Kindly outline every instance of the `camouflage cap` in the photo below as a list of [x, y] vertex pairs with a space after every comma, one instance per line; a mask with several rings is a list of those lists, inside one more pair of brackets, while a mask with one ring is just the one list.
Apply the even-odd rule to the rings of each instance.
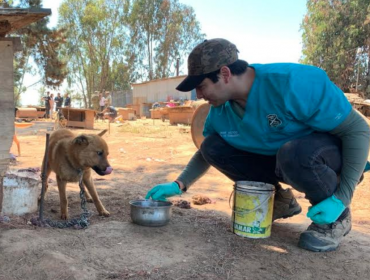
[[195, 47], [190, 54], [188, 58], [188, 75], [181, 84], [180, 83], [176, 89], [180, 91], [190, 91], [200, 84], [203, 79], [202, 75], [210, 73], [219, 70], [223, 66], [229, 65], [233, 63], [238, 60], [238, 51], [235, 45], [224, 39], [219, 38], [215, 39], [206, 40], [200, 44]]

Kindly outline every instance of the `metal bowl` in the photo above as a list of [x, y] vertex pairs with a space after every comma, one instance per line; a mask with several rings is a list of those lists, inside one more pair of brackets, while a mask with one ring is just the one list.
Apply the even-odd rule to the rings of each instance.
[[172, 212], [172, 203], [166, 201], [144, 200], [134, 200], [129, 202], [131, 210], [131, 218], [134, 223], [139, 225], [153, 227], [157, 227], [166, 225], [170, 220]]

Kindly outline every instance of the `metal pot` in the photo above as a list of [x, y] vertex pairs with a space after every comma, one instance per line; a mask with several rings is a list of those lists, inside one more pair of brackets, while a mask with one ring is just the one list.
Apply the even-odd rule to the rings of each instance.
[[172, 203], [165, 201], [143, 200], [134, 200], [129, 202], [131, 210], [131, 218], [134, 223], [144, 226], [157, 227], [166, 225], [170, 220], [172, 212]]

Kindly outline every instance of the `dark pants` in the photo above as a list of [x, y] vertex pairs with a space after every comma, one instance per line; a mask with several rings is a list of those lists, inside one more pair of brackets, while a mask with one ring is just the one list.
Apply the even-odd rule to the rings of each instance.
[[279, 150], [276, 156], [269, 156], [256, 154], [239, 150], [229, 145], [219, 135], [212, 135], [207, 137], [203, 142], [200, 149], [205, 160], [233, 181], [242, 181], [242, 180], [263, 182], [268, 183], [280, 188], [279, 182], [283, 182], [290, 185], [299, 192], [305, 193], [307, 199], [314, 205], [331, 196], [337, 188], [339, 175], [341, 168], [341, 143], [340, 139], [327, 133], [314, 133], [308, 136], [293, 140], [284, 144]]
[[50, 116], [50, 106], [45, 106], [45, 118], [49, 118]]

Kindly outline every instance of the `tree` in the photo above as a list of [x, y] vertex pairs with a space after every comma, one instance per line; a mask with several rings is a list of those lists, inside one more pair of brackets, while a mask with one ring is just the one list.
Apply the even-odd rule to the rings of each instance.
[[78, 84], [82, 94], [86, 107], [91, 107], [91, 98], [94, 91], [109, 90], [123, 90], [131, 88], [131, 83], [149, 79], [172, 76], [176, 69], [175, 65], [177, 58], [186, 57], [193, 47], [203, 39], [204, 35], [200, 33], [200, 28], [192, 8], [181, 4], [176, 0], [77, 0], [65, 0], [59, 8], [59, 27], [66, 30], [66, 43], [61, 55], [66, 59], [69, 74], [67, 80], [69, 84]]
[[179, 57], [183, 63], [182, 58], [186, 56], [195, 46], [203, 40], [204, 34], [200, 34], [200, 27], [195, 15], [193, 8], [179, 3], [177, 0], [133, 0], [130, 10], [128, 21], [130, 33], [130, 42], [128, 46], [126, 54], [131, 72], [132, 79], [137, 81], [142, 80], [149, 80], [171, 76], [176, 70], [176, 61]]
[[[20, 36], [24, 50], [15, 54], [15, 72], [14, 76], [15, 84], [15, 101], [18, 105], [21, 93], [25, 93], [27, 89], [24, 85], [24, 77], [27, 73], [36, 74], [34, 67], [31, 66], [30, 61], [34, 61], [37, 66], [38, 73], [42, 78], [37, 82], [42, 82], [45, 86], [53, 88], [58, 88], [66, 77], [65, 64], [59, 56], [59, 50], [64, 41], [63, 30], [51, 29], [47, 27], [49, 19], [45, 17], [44, 19], [16, 31], [16, 35]], [[8, 3], [15, 5], [12, 7], [21, 8], [30, 8], [34, 7], [39, 8], [43, 5], [41, 0], [23, 0], [16, 3], [13, 1]]]
[[[363, 81], [363, 90], [364, 90], [367, 97], [368, 98], [370, 98], [370, 4], [369, 2], [367, 9], [367, 13], [366, 18], [364, 24], [365, 43], [360, 53], [360, 57], [359, 61], [362, 65], [361, 80], [359, 81]], [[361, 54], [363, 54], [362, 59], [361, 58]], [[359, 75], [360, 77], [360, 72]]]
[[193, 8], [179, 3], [176, 1], [169, 1], [167, 0], [162, 2], [162, 9], [164, 14], [163, 23], [161, 27], [158, 47], [156, 49], [155, 61], [157, 61], [155, 75], [156, 78], [162, 78], [172, 76], [175, 74], [177, 58], [178, 59], [183, 62], [182, 58], [186, 57], [197, 44], [204, 40], [204, 34], [201, 34], [199, 23], [196, 18]]
[[361, 77], [361, 83], [367, 87], [366, 82], [369, 78], [370, 36], [370, 27], [367, 19], [370, 19], [370, 2], [367, 0], [307, 0], [307, 13], [302, 23], [303, 35], [303, 57], [301, 62], [315, 65], [324, 69], [333, 82], [337, 84], [342, 90], [347, 91], [357, 80], [357, 71], [363, 71], [358, 76]]
[[38, 105], [40, 106], [44, 106], [45, 102], [43, 98], [45, 95], [46, 90], [44, 86], [41, 86], [38, 90]]
[[[59, 26], [67, 31], [67, 36], [66, 43], [63, 55], [68, 62], [67, 66], [69, 70], [68, 83], [79, 83], [86, 107], [91, 107], [91, 97], [94, 91], [108, 90], [113, 90], [114, 86], [111, 74], [118, 72], [113, 67], [119, 64], [121, 68], [125, 68], [125, 62], [123, 61], [127, 30], [125, 23], [128, 1], [116, 0], [65, 0], [59, 8], [59, 13], [60, 19]], [[124, 80], [125, 84], [129, 85], [129, 80]], [[124, 76], [120, 78], [123, 80]]]

